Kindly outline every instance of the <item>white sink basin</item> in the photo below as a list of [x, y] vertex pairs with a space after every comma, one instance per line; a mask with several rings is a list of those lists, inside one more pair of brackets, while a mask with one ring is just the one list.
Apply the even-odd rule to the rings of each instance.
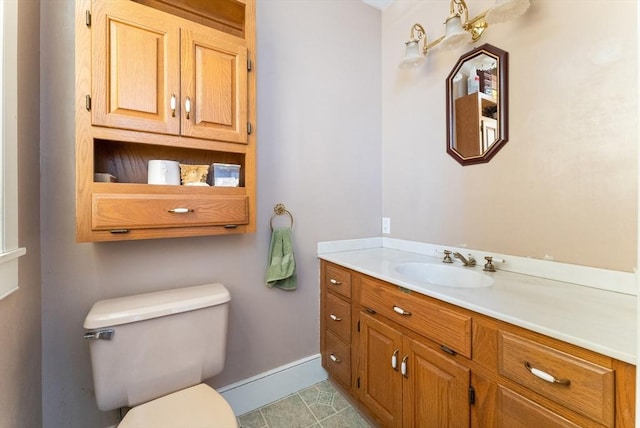
[[473, 268], [467, 268], [448, 265], [442, 265], [426, 263], [402, 263], [395, 267], [396, 272], [405, 277], [416, 282], [442, 286], [462, 288], [478, 288], [491, 286], [495, 280], [492, 277], [486, 274], [473, 270]]

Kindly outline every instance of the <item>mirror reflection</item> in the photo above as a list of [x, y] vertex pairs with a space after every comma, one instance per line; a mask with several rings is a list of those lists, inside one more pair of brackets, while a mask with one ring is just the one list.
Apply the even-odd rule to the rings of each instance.
[[485, 44], [460, 57], [447, 79], [447, 152], [463, 165], [488, 162], [508, 139], [507, 130], [507, 53], [493, 46]]

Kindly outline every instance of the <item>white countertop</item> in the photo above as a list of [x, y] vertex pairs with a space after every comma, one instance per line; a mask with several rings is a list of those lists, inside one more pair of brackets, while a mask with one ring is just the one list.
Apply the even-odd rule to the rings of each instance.
[[[637, 333], [637, 300], [636, 296], [505, 271], [489, 273], [495, 280], [492, 286], [481, 288], [456, 288], [413, 282], [395, 271], [396, 264], [408, 262], [441, 263], [440, 258], [388, 248], [371, 248], [320, 254], [319, 258], [452, 304], [582, 347], [635, 365], [637, 349], [636, 343]], [[482, 270], [482, 266], [477, 266], [469, 269]]]

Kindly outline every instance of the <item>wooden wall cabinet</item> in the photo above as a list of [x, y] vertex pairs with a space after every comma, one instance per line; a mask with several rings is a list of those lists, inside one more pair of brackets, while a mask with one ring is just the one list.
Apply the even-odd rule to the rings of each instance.
[[455, 100], [455, 149], [463, 158], [480, 156], [486, 152], [496, 139], [497, 135], [497, 120], [483, 113], [490, 107], [496, 108], [497, 104], [496, 100], [492, 97], [481, 92], [477, 92], [461, 97]]
[[[202, 3], [203, 10], [188, 10], [192, 2], [180, 1], [169, 2], [147, 1], [152, 7], [132, 1], [84, 0], [76, 2], [76, 236], [78, 241], [104, 241], [255, 232], [255, 133], [251, 133], [251, 124], [255, 122], [255, 73], [251, 71], [255, 54], [255, 0], [225, 0]], [[153, 159], [164, 159], [197, 165], [228, 163], [240, 165], [240, 186], [236, 188], [147, 185], [147, 163]], [[106, 173], [116, 177], [117, 182], [96, 182], [94, 173]], [[228, 18], [230, 7], [234, 15], [233, 25], [217, 25]], [[211, 18], [200, 23], [194, 22], [197, 16]], [[160, 10], [167, 6], [170, 13]]]
[[343, 386], [364, 412], [383, 427], [437, 427], [510, 428], [523, 427], [633, 427], [635, 415], [635, 366], [431, 298], [322, 260], [321, 302], [323, 318], [327, 318], [326, 303], [333, 293], [328, 272], [339, 272], [350, 284], [349, 308], [352, 315], [349, 341], [341, 341], [344, 355], [350, 352], [351, 367], [348, 371], [351, 381], [326, 357], [332, 332], [327, 321], [321, 321], [321, 354], [329, 376]]

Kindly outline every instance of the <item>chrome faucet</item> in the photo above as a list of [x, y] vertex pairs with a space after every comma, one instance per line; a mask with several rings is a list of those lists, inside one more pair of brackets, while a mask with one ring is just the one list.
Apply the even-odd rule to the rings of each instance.
[[469, 253], [468, 258], [466, 258], [461, 254], [458, 252], [454, 252], [453, 255], [454, 257], [459, 259], [463, 262], [463, 266], [467, 266], [471, 267], [476, 265], [476, 260]]

